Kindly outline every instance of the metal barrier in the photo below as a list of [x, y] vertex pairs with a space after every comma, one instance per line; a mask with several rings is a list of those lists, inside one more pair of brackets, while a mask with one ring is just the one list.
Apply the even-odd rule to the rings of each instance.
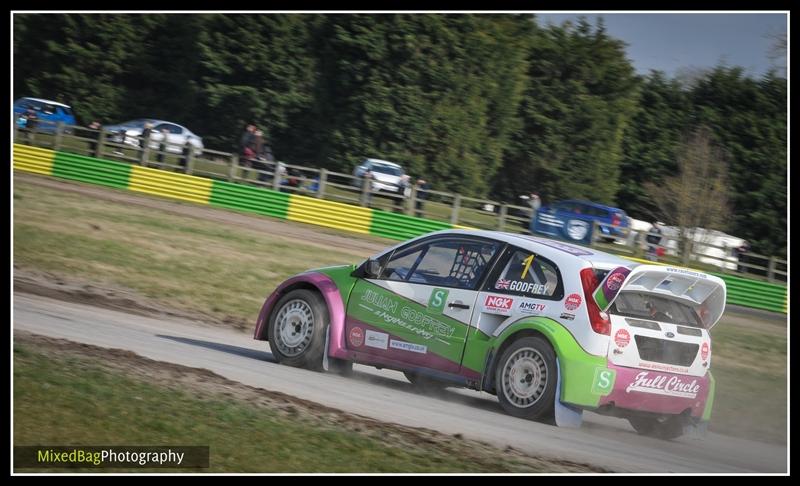
[[[86, 182], [104, 180], [106, 185], [115, 185], [114, 178], [106, 178], [103, 171], [112, 170], [92, 160], [104, 159], [136, 166], [167, 170], [214, 180], [266, 188], [279, 192], [370, 208], [388, 214], [414, 216], [454, 227], [468, 227], [522, 233], [528, 233], [533, 210], [530, 206], [520, 206], [423, 188], [413, 184], [401, 192], [377, 191], [370, 179], [324, 169], [262, 160], [241, 160], [236, 154], [206, 149], [201, 153], [163, 144], [154, 149], [150, 142], [99, 130], [59, 124], [42, 132], [21, 129], [15, 125], [14, 139], [29, 146], [53, 150], [63, 162], [58, 170], [69, 170]], [[750, 253], [738, 258], [732, 254], [732, 248], [694, 241], [682, 242], [672, 235], [659, 234], [663, 239], [664, 261], [753, 278], [763, 278], [771, 282], [788, 280], [787, 260]], [[594, 221], [590, 246], [614, 253], [635, 257], [648, 257], [643, 235], [625, 229], [622, 236], [600, 235], [598, 223]], [[380, 224], [386, 232], [392, 217], [380, 216], [386, 222]], [[124, 172], [121, 166], [114, 171]]]

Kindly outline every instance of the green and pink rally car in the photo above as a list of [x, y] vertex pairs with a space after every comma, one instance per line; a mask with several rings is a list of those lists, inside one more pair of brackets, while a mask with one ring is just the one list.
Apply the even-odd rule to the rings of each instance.
[[280, 363], [300, 367], [346, 371], [355, 363], [403, 371], [411, 382], [423, 388], [457, 386], [495, 393], [504, 411], [517, 417], [553, 421], [560, 426], [579, 426], [583, 410], [626, 418], [639, 433], [667, 439], [674, 438], [695, 427], [702, 432], [708, 426], [714, 394], [714, 380], [710, 372], [711, 350], [709, 330], [722, 316], [726, 302], [726, 286], [719, 278], [683, 268], [639, 264], [587, 248], [537, 237], [488, 231], [446, 230], [421, 236], [388, 249], [357, 266], [337, 266], [308, 271], [285, 280], [266, 300], [258, 317], [254, 339], [269, 341], [272, 353]]

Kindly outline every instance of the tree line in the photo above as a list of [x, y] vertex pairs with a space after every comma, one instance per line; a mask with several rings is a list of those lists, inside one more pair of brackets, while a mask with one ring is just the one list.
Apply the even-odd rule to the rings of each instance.
[[601, 21], [544, 25], [532, 15], [380, 14], [14, 14], [14, 95], [55, 99], [71, 105], [82, 124], [97, 119], [109, 124], [143, 116], [182, 123], [203, 137], [206, 147], [232, 151], [246, 123], [253, 122], [265, 130], [278, 160], [348, 172], [366, 155], [402, 163], [413, 177], [423, 176], [437, 189], [519, 203], [517, 196], [535, 192], [550, 202], [565, 198], [583, 198], [624, 208], [632, 217], [648, 220], [666, 217], [651, 188], [674, 176], [686, 139], [701, 130], [722, 155], [728, 168], [727, 199], [731, 216], [715, 228], [749, 240], [755, 252], [786, 255], [787, 125], [787, 82], [773, 72], [755, 80], [738, 67], [719, 66], [687, 79], [671, 78], [659, 72], [639, 76], [625, 55], [625, 43], [608, 35]]

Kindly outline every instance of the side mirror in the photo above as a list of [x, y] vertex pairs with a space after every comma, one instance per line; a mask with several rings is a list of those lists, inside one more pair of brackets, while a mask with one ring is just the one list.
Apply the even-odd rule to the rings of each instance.
[[380, 273], [380, 264], [377, 260], [369, 259], [366, 263], [364, 267], [365, 278], [377, 278]]

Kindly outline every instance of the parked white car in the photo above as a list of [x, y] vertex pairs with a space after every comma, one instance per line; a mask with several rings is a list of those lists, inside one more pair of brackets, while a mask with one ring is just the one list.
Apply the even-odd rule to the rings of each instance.
[[[407, 196], [410, 191], [408, 184], [409, 177], [405, 173], [403, 167], [395, 163], [379, 159], [367, 158], [362, 161], [361, 164], [354, 169], [353, 176], [361, 178], [369, 171], [372, 175], [372, 190], [376, 192], [382, 191], [397, 194], [403, 186], [403, 195]], [[354, 184], [360, 184], [357, 180]]]
[[158, 150], [164, 137], [164, 131], [166, 131], [167, 141], [166, 152], [181, 154], [187, 141], [194, 147], [194, 155], [200, 155], [204, 149], [202, 138], [198, 136], [185, 127], [175, 123], [154, 119], [137, 119], [118, 124], [105, 126], [105, 130], [111, 133], [108, 140], [118, 143], [123, 143], [137, 147], [140, 147], [140, 137], [148, 123], [151, 129], [150, 142], [150, 149]]

